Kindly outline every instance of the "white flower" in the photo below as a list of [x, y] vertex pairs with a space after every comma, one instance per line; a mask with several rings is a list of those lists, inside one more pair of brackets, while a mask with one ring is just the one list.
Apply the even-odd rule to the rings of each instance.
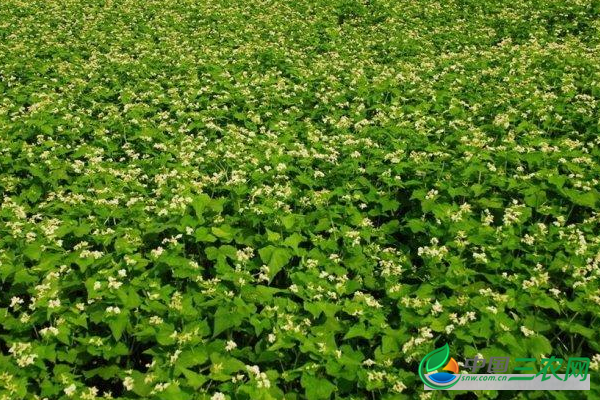
[[393, 391], [400, 393], [408, 387], [402, 382], [398, 381], [399, 382], [396, 382], [392, 388]]
[[527, 337], [531, 336], [535, 334], [535, 331], [531, 330], [524, 326], [521, 326], [520, 329], [523, 334]]
[[101, 258], [104, 254], [102, 252], [98, 251], [92, 251], [85, 249], [83, 250], [82, 250], [80, 254], [80, 258], [90, 258], [97, 259]]
[[225, 400], [226, 398], [224, 394], [220, 392], [216, 392], [211, 396], [211, 400]]
[[594, 355], [590, 364], [590, 369], [597, 371], [599, 369], [600, 365], [600, 354], [595, 354], [597, 355]]
[[164, 250], [163, 248], [159, 246], [159, 247], [151, 251], [151, 253], [152, 257], [157, 258], [161, 255], [163, 254]]
[[168, 388], [171, 384], [170, 382], [167, 382], [163, 383], [157, 383], [154, 387], [153, 392], [152, 390], [151, 394], [154, 394], [158, 392], [162, 392]]
[[110, 306], [106, 308], [106, 313], [109, 314], [120, 314], [121, 312], [120, 308], [115, 306], [116, 307]]
[[439, 191], [435, 189], [431, 189], [426, 195], [425, 198], [429, 200], [433, 199], [434, 198], [438, 195]]
[[558, 289], [554, 288], [552, 288], [548, 290], [556, 297], [560, 297], [559, 296], [562, 292]]
[[508, 128], [510, 124], [510, 120], [508, 115], [506, 114], [498, 114], [495, 118], [493, 122], [495, 126], [503, 127], [504, 129]]
[[52, 309], [60, 307], [61, 303], [60, 299], [53, 299], [48, 302], [48, 307]]
[[226, 351], [231, 351], [237, 347], [237, 345], [234, 341], [228, 340], [230, 341], [227, 341], [225, 348]]
[[132, 377], [128, 376], [123, 381], [123, 386], [124, 386], [126, 390], [130, 391], [133, 390], [134, 386], [134, 380]]
[[472, 255], [474, 259], [480, 262], [485, 264], [488, 263], [488, 260], [486, 255], [485, 252], [477, 253], [478, 252], [473, 252]]
[[109, 277], [108, 280], [109, 281], [108, 286], [111, 289], [119, 289], [122, 285], [123, 283], [118, 281], [113, 277]]
[[438, 303], [440, 302], [436, 300], [432, 307], [432, 312], [435, 316], [443, 311], [443, 307], [441, 303]]
[[72, 384], [70, 385], [64, 389], [65, 394], [69, 397], [73, 396], [73, 395], [76, 391], [76, 385], [74, 384]]
[[24, 300], [19, 297], [14, 296], [14, 297], [11, 298], [10, 308], [15, 308], [19, 305], [24, 303]]
[[50, 335], [57, 335], [59, 332], [57, 328], [52, 326], [48, 327], [47, 327], [40, 330], [40, 334], [43, 336]]
[[258, 366], [256, 365], [253, 366], [247, 365], [246, 366], [247, 371], [255, 375], [258, 375], [260, 372], [260, 370]]
[[137, 264], [137, 261], [129, 256], [127, 255], [125, 255], [124, 258], [126, 265], [133, 265]]
[[170, 356], [170, 364], [174, 364], [177, 360], [182, 351], [179, 349], [177, 349], [174, 353], [174, 354]]
[[269, 388], [270, 386], [270, 382], [266, 374], [267, 373], [262, 372], [256, 377], [257, 381], [257, 387], [260, 388]]

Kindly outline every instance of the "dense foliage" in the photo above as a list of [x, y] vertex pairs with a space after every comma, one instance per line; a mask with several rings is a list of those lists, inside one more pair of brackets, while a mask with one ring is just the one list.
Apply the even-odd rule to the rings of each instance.
[[[322, 399], [430, 399], [416, 372], [421, 356], [448, 342], [457, 361], [477, 355], [589, 357], [596, 372], [600, 361], [600, 194], [600, 2], [596, 0], [409, 0], [86, 0], [4, 0], [0, 9], [0, 399]], [[591, 392], [436, 393], [437, 398], [579, 398], [600, 396], [594, 371]]]

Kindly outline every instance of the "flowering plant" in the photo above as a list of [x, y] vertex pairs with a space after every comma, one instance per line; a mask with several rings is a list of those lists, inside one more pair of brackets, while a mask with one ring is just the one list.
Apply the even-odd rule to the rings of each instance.
[[[5, 0], [0, 7], [0, 399], [174, 399], [428, 399], [416, 372], [420, 358], [445, 342], [467, 357], [510, 354], [518, 357], [587, 355], [596, 370], [600, 361], [600, 213], [600, 62], [600, 7], [597, 1], [413, 1], [369, 0], [299, 1], [93, 0]], [[513, 398], [514, 394], [486, 392], [484, 398]], [[548, 394], [557, 398], [577, 398], [578, 393]], [[600, 396], [593, 378], [591, 396]]]

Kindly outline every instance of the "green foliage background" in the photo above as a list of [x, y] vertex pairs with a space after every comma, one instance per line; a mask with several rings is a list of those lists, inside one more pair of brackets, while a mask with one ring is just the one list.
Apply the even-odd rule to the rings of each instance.
[[0, 400], [17, 399], [391, 399], [434, 398], [423, 390], [416, 369], [422, 356], [448, 342], [457, 361], [474, 356], [591, 357], [592, 392], [436, 393], [437, 398], [599, 398], [600, 233], [599, 196], [600, 3], [596, 0], [431, 1], [129, 0], [4, 0], [0, 10]]

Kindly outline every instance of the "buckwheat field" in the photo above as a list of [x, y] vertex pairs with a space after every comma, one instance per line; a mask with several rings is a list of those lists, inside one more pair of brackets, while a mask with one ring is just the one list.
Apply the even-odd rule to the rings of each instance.
[[[315, 400], [340, 399], [599, 399], [600, 347], [600, 0], [295, 0], [3, 0], [0, 11], [0, 399]], [[481, 357], [590, 357], [591, 392], [425, 392], [417, 371], [422, 356], [447, 342], [458, 359]]]

